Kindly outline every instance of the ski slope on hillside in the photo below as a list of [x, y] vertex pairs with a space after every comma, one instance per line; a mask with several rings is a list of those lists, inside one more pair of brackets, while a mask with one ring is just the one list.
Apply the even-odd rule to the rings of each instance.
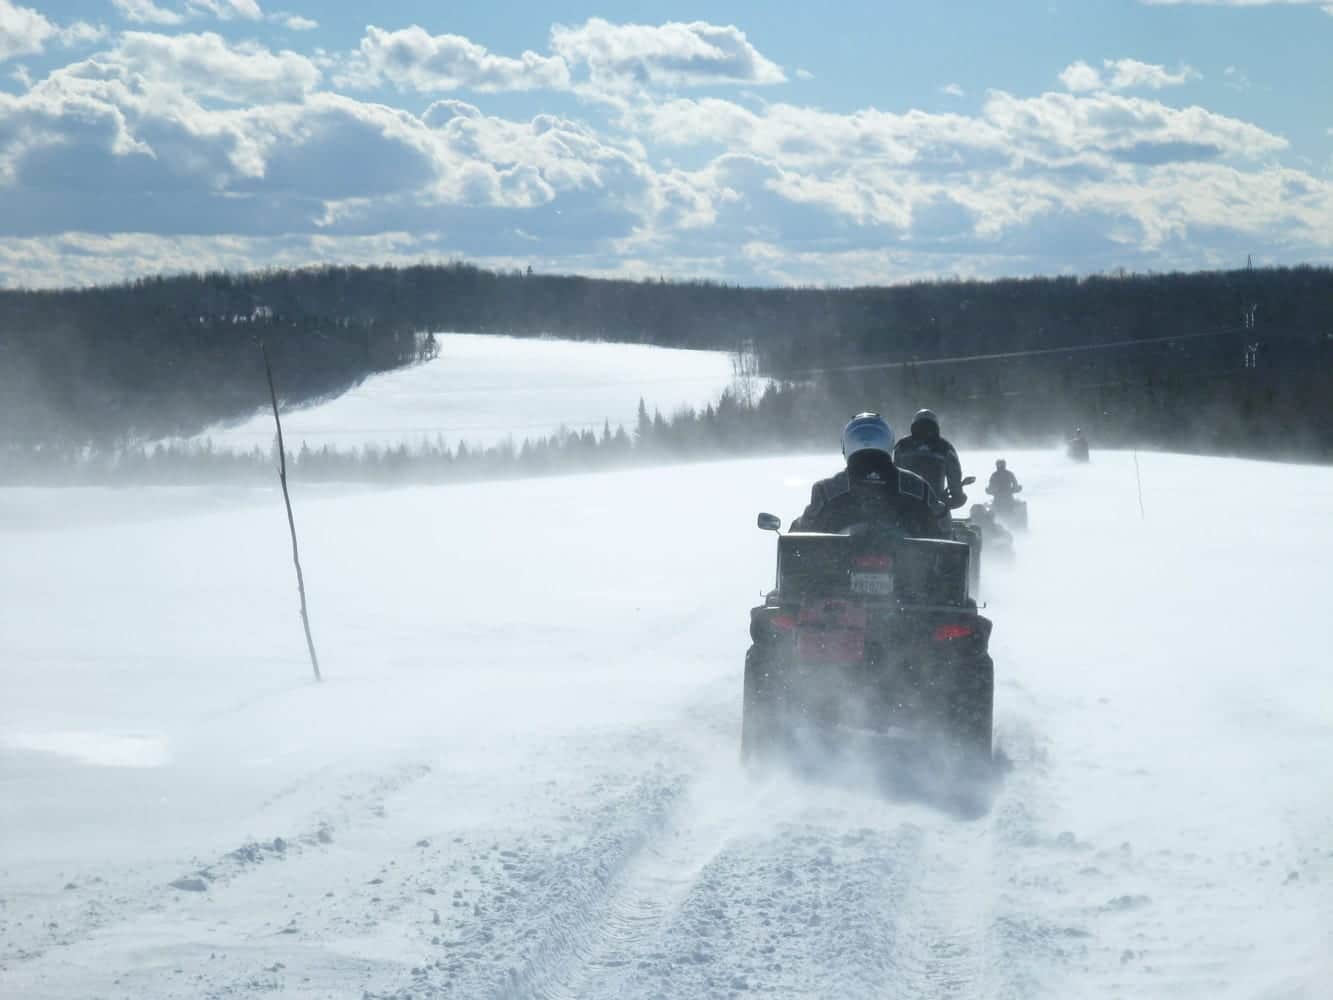
[[[1142, 454], [1143, 519], [1130, 454], [1097, 453], [1087, 467], [1039, 452], [1006, 455], [1025, 486], [1033, 523], [1009, 572], [985, 571], [997, 675], [997, 742], [1012, 763], [984, 817], [963, 820], [921, 802], [889, 800], [854, 785], [746, 773], [736, 758], [747, 610], [771, 578], [773, 539], [752, 527], [757, 509], [793, 517], [837, 456], [740, 461], [518, 482], [372, 491], [299, 489], [294, 499], [324, 685], [309, 682], [281, 501], [274, 490], [0, 490], [0, 997], [1026, 997], [1321, 998], [1333, 980], [1333, 627], [1327, 611], [1333, 469]], [[985, 472], [994, 454], [965, 453], [969, 472]]]
[[[728, 352], [674, 349], [641, 345], [451, 333], [437, 334], [440, 356], [426, 363], [376, 375], [336, 398], [283, 414], [284, 435], [292, 447], [353, 449], [373, 443], [385, 448], [402, 444], [491, 445], [511, 437], [516, 441], [549, 435], [560, 429], [602, 431], [605, 422], [633, 429], [639, 399], [668, 416], [680, 406], [702, 407], [715, 401], [734, 380], [732, 357]], [[265, 411], [237, 425], [213, 428], [200, 435], [219, 447], [243, 450], [271, 447], [273, 436], [272, 416]]]

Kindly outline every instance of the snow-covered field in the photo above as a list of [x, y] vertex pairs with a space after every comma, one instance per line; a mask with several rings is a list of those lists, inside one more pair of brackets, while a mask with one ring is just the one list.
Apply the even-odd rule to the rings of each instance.
[[[640, 345], [445, 333], [436, 335], [441, 353], [433, 361], [374, 376], [333, 400], [284, 414], [284, 434], [291, 446], [354, 448], [373, 443], [382, 446], [443, 442], [453, 448], [459, 443], [492, 445], [512, 436], [515, 441], [549, 435], [561, 428], [602, 430], [605, 421], [633, 429], [639, 399], [669, 415], [679, 406], [701, 407], [713, 402], [734, 380], [732, 357], [728, 352], [673, 349]], [[215, 446], [233, 449], [270, 448], [273, 436], [272, 415], [264, 412], [231, 427], [216, 427], [199, 436], [210, 438]]]
[[[837, 458], [768, 459], [509, 483], [372, 491], [302, 489], [294, 496], [324, 685], [309, 682], [280, 498], [275, 491], [0, 491], [0, 995], [7, 997], [1182, 997], [1326, 998], [1333, 979], [1333, 618], [1328, 614], [1333, 470], [1143, 454], [1144, 519], [1140, 519], [1131, 455], [1098, 453], [1087, 467], [1031, 452], [1007, 456], [1027, 488], [1033, 524], [1009, 573], [986, 572], [997, 672], [997, 740], [1012, 763], [986, 816], [969, 820], [853, 787], [747, 774], [736, 759], [747, 610], [771, 576], [772, 538], [752, 527], [759, 508], [792, 517]], [[968, 472], [986, 472], [993, 454], [970, 454]]]

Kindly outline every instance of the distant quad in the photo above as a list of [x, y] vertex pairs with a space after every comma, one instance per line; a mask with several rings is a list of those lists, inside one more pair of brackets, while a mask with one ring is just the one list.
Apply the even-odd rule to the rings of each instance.
[[[972, 504], [968, 518], [960, 522], [981, 538], [981, 545], [973, 547], [974, 559], [978, 549], [984, 549], [988, 565], [995, 564], [1012, 565], [1014, 558], [1014, 536], [1008, 525], [996, 516], [993, 504]], [[1026, 510], [1024, 506], [1023, 526], [1026, 526]]]
[[[969, 590], [970, 545], [962, 541], [905, 537], [872, 527], [847, 534], [779, 533], [777, 585], [751, 613], [751, 644], [745, 662], [741, 752], [747, 762], [800, 758], [808, 751], [837, 753], [842, 745], [870, 746], [887, 761], [924, 758], [981, 775], [991, 765], [994, 669], [987, 647], [993, 623], [979, 613]], [[780, 520], [772, 514], [759, 514], [758, 527], [779, 532]]]
[[1028, 527], [1028, 507], [1026, 502], [1011, 495], [997, 495], [987, 505], [987, 510], [1008, 529], [1015, 531], [1026, 531]]

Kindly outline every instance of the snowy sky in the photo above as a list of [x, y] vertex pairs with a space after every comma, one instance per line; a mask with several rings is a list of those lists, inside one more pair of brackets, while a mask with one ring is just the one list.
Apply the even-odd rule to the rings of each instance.
[[371, 5], [280, 0], [43, 0], [39, 9], [0, 0], [0, 284], [84, 283], [187, 268], [464, 258], [495, 265], [604, 274], [706, 276], [746, 282], [854, 283], [924, 277], [1220, 267], [1333, 259], [1333, 4], [1295, 0], [1061, 0], [920, 4], [649, 0], [594, 6], [572, 1], [455, 4], [392, 0]]

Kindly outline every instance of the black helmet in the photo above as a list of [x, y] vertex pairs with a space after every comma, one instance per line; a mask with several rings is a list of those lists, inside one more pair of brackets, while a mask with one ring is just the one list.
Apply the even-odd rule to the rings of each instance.
[[1006, 459], [997, 459], [995, 463], [996, 469], [1000, 471], [1004, 471], [1007, 466]]
[[895, 440], [890, 426], [879, 414], [866, 412], [855, 415], [845, 426], [841, 434], [842, 450], [845, 458], [850, 458], [854, 454], [865, 451], [877, 451], [888, 455], [892, 455]]
[[912, 436], [925, 437], [938, 437], [940, 433], [940, 424], [937, 416], [931, 409], [921, 409], [914, 415], [910, 430]]

